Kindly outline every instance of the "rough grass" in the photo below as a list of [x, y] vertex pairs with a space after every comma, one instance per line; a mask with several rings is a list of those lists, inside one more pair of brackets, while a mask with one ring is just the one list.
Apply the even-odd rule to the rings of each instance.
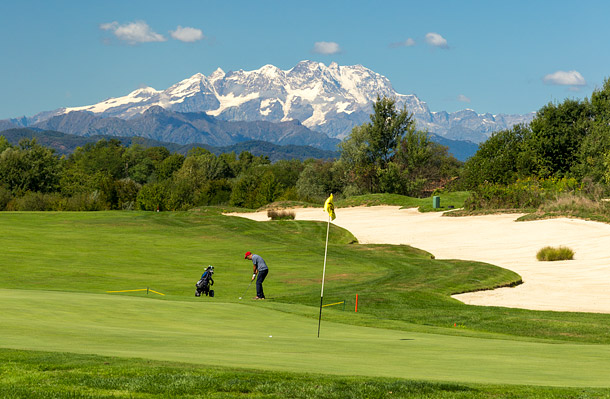
[[524, 216], [521, 220], [525, 221], [543, 219], [557, 217], [571, 217], [602, 222], [606, 223], [610, 223], [610, 202], [602, 200], [594, 200], [583, 195], [577, 195], [569, 193], [559, 196], [552, 200], [548, 201], [543, 204], [535, 211], [528, 215]]
[[9, 350], [0, 349], [0, 398], [21, 398], [35, 399], [44, 398], [69, 399], [78, 398], [213, 398], [315, 399], [374, 398], [484, 399], [549, 398], [561, 399], [576, 398], [610, 398], [610, 389], [533, 387], [518, 385], [501, 385], [453, 383], [437, 383], [404, 379], [352, 377], [237, 369], [233, 368], [200, 366], [178, 363], [88, 355]]
[[[517, 219], [519, 221], [528, 221], [545, 219], [563, 217], [569, 217], [601, 222], [610, 223], [610, 201], [602, 199], [594, 199], [586, 194], [570, 192], [556, 195], [550, 199], [546, 199], [539, 207], [535, 208], [530, 207], [516, 208], [484, 208], [472, 210], [461, 209], [450, 213], [446, 213], [446, 215], [455, 217], [494, 214], [520, 213], [525, 214]], [[598, 196], [595, 198], [602, 198]]]
[[539, 250], [536, 256], [539, 261], [553, 261], [568, 260], [572, 260], [574, 256], [574, 251], [567, 247], [562, 246], [556, 247], [547, 246]]
[[267, 211], [267, 216], [273, 220], [294, 220], [295, 218], [295, 213], [294, 211], [284, 210], [279, 210], [271, 209]]

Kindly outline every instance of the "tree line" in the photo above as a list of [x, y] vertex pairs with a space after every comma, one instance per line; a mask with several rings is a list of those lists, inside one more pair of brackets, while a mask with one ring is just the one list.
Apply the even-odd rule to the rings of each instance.
[[448, 149], [430, 140], [427, 133], [416, 130], [413, 117], [404, 109], [398, 109], [394, 99], [378, 98], [368, 123], [355, 127], [351, 135], [340, 146], [340, 157], [335, 160], [282, 160], [272, 163], [267, 156], [254, 156], [250, 152], [214, 154], [204, 148], [193, 148], [186, 156], [173, 153], [163, 147], [144, 147], [135, 143], [125, 148], [117, 139], [105, 139], [79, 147], [68, 156], [58, 156], [54, 150], [41, 145], [34, 139], [23, 139], [15, 146], [0, 135], [0, 210], [101, 210], [105, 209], [184, 210], [199, 206], [224, 204], [254, 209], [275, 201], [291, 201], [322, 202], [331, 192], [338, 196], [385, 192], [416, 196], [424, 195], [458, 174], [461, 163], [448, 153]]
[[463, 182], [466, 187], [473, 188], [485, 182], [507, 184], [529, 177], [541, 179], [558, 178], [572, 178], [580, 182], [587, 181], [607, 185], [610, 181], [610, 82], [607, 78], [602, 87], [593, 91], [591, 97], [583, 100], [567, 99], [558, 104], [550, 103], [542, 107], [529, 125], [517, 125], [510, 129], [497, 132], [479, 146], [478, 152], [465, 163], [462, 175]]
[[517, 125], [509, 129], [497, 132], [480, 145], [477, 153], [466, 161], [460, 175], [460, 186], [472, 192], [466, 204], [467, 208], [536, 208], [546, 203], [560, 200], [561, 196], [573, 195], [597, 202], [610, 194], [610, 81], [606, 79], [601, 88], [595, 89], [590, 97], [583, 100], [567, 99], [560, 103], [549, 103], [540, 109], [531, 123], [527, 125]]
[[416, 129], [414, 118], [405, 108], [399, 109], [394, 99], [377, 97], [369, 122], [353, 128], [351, 134], [339, 145], [340, 155], [336, 160], [282, 160], [272, 163], [267, 156], [255, 156], [248, 152], [216, 154], [202, 148], [194, 148], [185, 156], [173, 153], [163, 147], [144, 147], [135, 143], [125, 148], [118, 140], [103, 140], [80, 147], [68, 156], [59, 156], [52, 150], [26, 138], [14, 146], [0, 135], [0, 210], [52, 209], [63, 210], [135, 209], [144, 210], [184, 210], [199, 206], [223, 204], [254, 209], [275, 201], [302, 201], [320, 203], [332, 192], [338, 197], [374, 193], [392, 193], [418, 197], [425, 196], [440, 188], [472, 191], [471, 200], [466, 203], [473, 207], [514, 207], [537, 206], [548, 197], [545, 193], [588, 191], [592, 186], [599, 195], [607, 195], [610, 181], [610, 81], [606, 79], [602, 87], [583, 100], [567, 99], [560, 103], [549, 103], [540, 109], [531, 123], [496, 132], [479, 146], [477, 153], [462, 164], [448, 153], [448, 148], [430, 140], [427, 132]]

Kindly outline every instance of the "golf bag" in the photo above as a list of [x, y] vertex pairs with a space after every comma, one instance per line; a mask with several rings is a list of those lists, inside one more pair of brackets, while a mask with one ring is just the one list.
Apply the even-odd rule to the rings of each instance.
[[214, 283], [212, 276], [214, 272], [214, 267], [210, 265], [202, 275], [200, 280], [196, 284], [196, 291], [195, 296], [198, 297], [203, 293], [205, 296], [214, 297], [214, 290], [209, 289]]

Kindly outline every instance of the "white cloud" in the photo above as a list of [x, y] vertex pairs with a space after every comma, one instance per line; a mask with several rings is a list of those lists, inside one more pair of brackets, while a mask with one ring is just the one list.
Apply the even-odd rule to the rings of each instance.
[[577, 86], [584, 86], [587, 84], [584, 78], [578, 71], [573, 70], [571, 71], [558, 71], [554, 73], [545, 75], [543, 81], [548, 84], [558, 85]]
[[341, 52], [341, 50], [338, 43], [334, 42], [316, 42], [314, 45], [313, 52], [318, 54], [329, 55], [336, 54]]
[[114, 22], [101, 24], [99, 29], [110, 31], [119, 39], [127, 42], [133, 45], [133, 44], [149, 42], [163, 42], [167, 40], [164, 36], [155, 32], [143, 21], [137, 21], [121, 25], [115, 21]]
[[171, 38], [184, 42], [193, 42], [198, 41], [204, 39], [203, 32], [199, 29], [194, 28], [190, 27], [186, 27], [178, 26], [175, 31], [170, 31]]
[[400, 42], [390, 44], [390, 47], [394, 48], [403, 47], [412, 47], [416, 45], [416, 41], [414, 39], [410, 38]]
[[459, 96], [458, 94], [457, 100], [460, 102], [470, 103], [471, 102], [470, 98], [469, 98], [462, 94], [460, 94]]
[[448, 49], [449, 47], [446, 39], [438, 33], [431, 32], [426, 34], [425, 39], [426, 43], [430, 44], [429, 45], [445, 49]]
[[403, 44], [406, 47], [411, 47], [416, 45], [415, 39], [409, 38], [405, 40]]

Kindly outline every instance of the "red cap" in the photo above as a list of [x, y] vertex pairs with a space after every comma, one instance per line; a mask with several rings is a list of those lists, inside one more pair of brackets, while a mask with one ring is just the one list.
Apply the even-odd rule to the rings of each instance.
[[245, 255], [244, 259], [247, 259], [248, 256], [252, 254], [249, 250], [248, 252], [245, 253]]

